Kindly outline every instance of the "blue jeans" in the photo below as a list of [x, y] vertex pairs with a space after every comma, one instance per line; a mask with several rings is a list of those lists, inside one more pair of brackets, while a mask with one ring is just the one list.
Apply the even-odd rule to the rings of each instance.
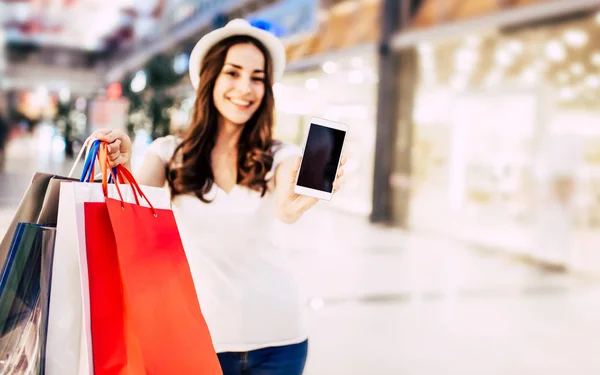
[[307, 340], [302, 343], [284, 346], [264, 348], [247, 352], [228, 352], [218, 353], [218, 357], [223, 371], [223, 375], [301, 375], [303, 371], [307, 357], [308, 345]]

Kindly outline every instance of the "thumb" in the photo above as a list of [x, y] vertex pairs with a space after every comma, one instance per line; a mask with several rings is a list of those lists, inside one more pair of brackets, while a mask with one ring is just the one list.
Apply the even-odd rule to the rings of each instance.
[[294, 184], [296, 180], [296, 177], [300, 168], [302, 160], [302, 156], [297, 156], [293, 161], [291, 165], [290, 172], [290, 178], [291, 184]]

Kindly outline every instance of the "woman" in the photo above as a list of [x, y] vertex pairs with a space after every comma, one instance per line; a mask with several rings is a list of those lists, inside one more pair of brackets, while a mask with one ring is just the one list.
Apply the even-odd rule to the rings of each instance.
[[[274, 245], [275, 221], [294, 223], [309, 209], [314, 206], [318, 200], [294, 194], [295, 177], [300, 165], [300, 151], [295, 147], [272, 141], [274, 103], [272, 83], [282, 75], [285, 63], [285, 52], [282, 43], [272, 35], [241, 20], [234, 20], [224, 27], [208, 34], [198, 42], [190, 58], [190, 76], [197, 93], [190, 129], [182, 140], [170, 136], [158, 139], [151, 144], [137, 176], [139, 184], [162, 187], [167, 183], [172, 196], [172, 205], [194, 280], [202, 311], [208, 325], [224, 374], [298, 375], [302, 374], [307, 354], [307, 333], [302, 317], [302, 305], [296, 283], [285, 264], [281, 250]], [[113, 165], [124, 164], [129, 167], [131, 141], [122, 131], [95, 133], [96, 138], [110, 143], [109, 152]], [[335, 190], [339, 190], [339, 181], [335, 182]], [[344, 173], [340, 167], [339, 178]]]

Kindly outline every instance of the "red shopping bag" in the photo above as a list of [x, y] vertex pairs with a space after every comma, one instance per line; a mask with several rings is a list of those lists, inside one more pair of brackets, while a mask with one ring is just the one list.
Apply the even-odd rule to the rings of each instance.
[[[222, 371], [200, 308], [187, 260], [172, 211], [163, 209], [154, 209], [129, 171], [121, 166], [117, 168], [120, 180], [126, 179], [137, 194], [147, 202], [149, 207], [127, 203], [122, 200], [108, 198], [106, 150], [104, 144], [99, 155], [103, 178], [103, 187], [106, 203], [84, 203], [89, 276], [92, 341], [95, 374], [168, 375], [174, 374], [207, 375], [221, 375]], [[116, 185], [120, 195], [118, 180]]]

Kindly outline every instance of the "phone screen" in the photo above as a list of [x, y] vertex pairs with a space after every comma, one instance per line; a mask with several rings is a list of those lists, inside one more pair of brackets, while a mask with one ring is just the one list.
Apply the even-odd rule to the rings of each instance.
[[333, 186], [346, 134], [345, 131], [315, 124], [311, 124], [298, 177], [297, 184], [299, 186], [331, 193], [333, 190]]

